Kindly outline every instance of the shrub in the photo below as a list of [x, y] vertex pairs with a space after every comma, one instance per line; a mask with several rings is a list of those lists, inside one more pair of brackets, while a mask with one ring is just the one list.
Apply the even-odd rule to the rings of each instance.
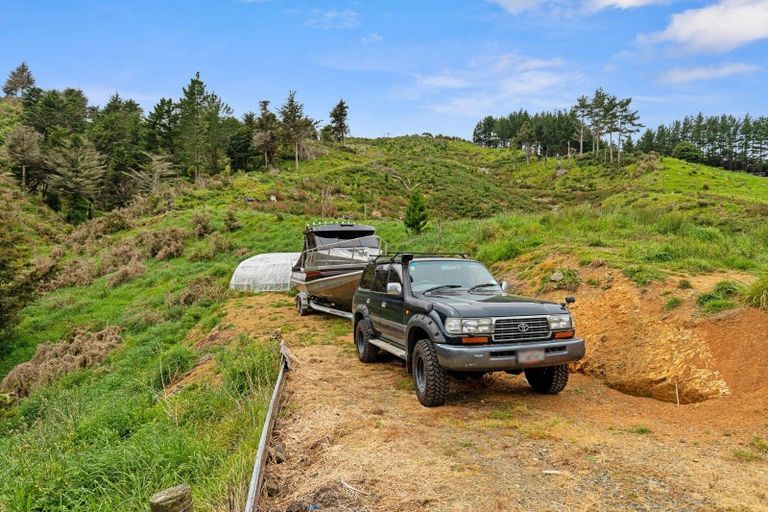
[[62, 288], [76, 286], [89, 286], [98, 275], [98, 270], [90, 260], [76, 259], [68, 262], [57, 272], [55, 277], [46, 288], [49, 290], [56, 290]]
[[120, 269], [108, 278], [107, 283], [108, 287], [115, 287], [141, 276], [145, 274], [147, 270], [146, 266], [138, 260], [136, 259]]
[[749, 306], [762, 308], [764, 309], [768, 309], [768, 275], [765, 275], [749, 286], [748, 286], [743, 295], [744, 301]]
[[684, 141], [677, 144], [673, 149], [672, 156], [689, 162], [696, 163], [701, 162], [703, 158], [702, 151], [690, 142]]
[[3, 390], [14, 393], [19, 396], [26, 396], [32, 390], [41, 385], [51, 383], [67, 373], [83, 368], [91, 367], [103, 361], [107, 356], [111, 349], [122, 341], [119, 327], [109, 327], [96, 333], [78, 331], [71, 339], [53, 344], [48, 343], [39, 345], [32, 359], [15, 367], [3, 380], [0, 386]]
[[692, 285], [690, 281], [686, 279], [681, 279], [678, 284], [678, 288], [683, 290], [692, 288]]
[[222, 253], [232, 251], [233, 246], [231, 241], [219, 233], [215, 233], [209, 237], [208, 244], [192, 252], [189, 257], [191, 261], [200, 261], [213, 259]]
[[671, 297], [665, 304], [664, 308], [667, 312], [668, 311], [675, 309], [681, 306], [683, 302], [681, 298], [675, 297]]
[[224, 222], [225, 230], [229, 232], [235, 231], [240, 228], [240, 223], [234, 211], [230, 210], [225, 213]]
[[138, 238], [138, 243], [145, 248], [149, 257], [153, 257], [158, 260], [164, 260], [181, 256], [184, 250], [184, 243], [189, 233], [180, 228], [173, 227], [162, 230], [147, 232], [140, 234]]
[[166, 351], [161, 355], [152, 380], [152, 385], [155, 389], [160, 390], [164, 388], [193, 367], [196, 358], [194, 353], [190, 349], [180, 346], [176, 346]]
[[120, 269], [126, 265], [139, 260], [143, 259], [142, 253], [133, 240], [126, 240], [118, 245], [106, 251], [101, 260], [99, 268], [99, 273], [103, 275]]
[[166, 303], [168, 306], [179, 305], [187, 306], [199, 303], [203, 303], [210, 304], [223, 298], [227, 292], [227, 287], [217, 280], [211, 277], [202, 277], [196, 279], [185, 289], [175, 296], [168, 297]]
[[734, 308], [738, 305], [735, 299], [743, 294], [743, 287], [740, 283], [725, 280], [717, 283], [711, 291], [697, 296], [697, 303], [705, 312], [710, 314]]
[[203, 213], [197, 213], [192, 217], [193, 231], [194, 236], [198, 238], [202, 238], [209, 234], [211, 231], [210, 219], [209, 216]]

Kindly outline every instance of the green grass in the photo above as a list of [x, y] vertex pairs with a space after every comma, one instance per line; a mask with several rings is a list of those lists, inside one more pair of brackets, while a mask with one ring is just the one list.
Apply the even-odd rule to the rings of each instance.
[[768, 309], [768, 275], [764, 275], [744, 290], [743, 295], [744, 302], [748, 305], [765, 309]]
[[674, 309], [679, 308], [682, 304], [683, 303], [682, 299], [681, 299], [677, 297], [671, 297], [671, 298], [667, 300], [664, 306], [665, 311], [670, 311]]
[[698, 296], [696, 300], [702, 311], [708, 314], [712, 314], [735, 308], [739, 305], [739, 297], [745, 292], [742, 284], [727, 280], [717, 283], [711, 291]]

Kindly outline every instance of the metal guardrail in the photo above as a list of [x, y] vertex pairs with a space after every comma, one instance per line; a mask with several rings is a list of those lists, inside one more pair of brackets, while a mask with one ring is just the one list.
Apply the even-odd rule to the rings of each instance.
[[254, 464], [245, 506], [245, 512], [255, 512], [261, 493], [267, 457], [266, 453], [269, 442], [281, 403], [282, 393], [284, 386], [286, 372], [291, 369], [290, 354], [284, 342], [281, 341], [280, 350], [281, 356], [280, 365], [280, 369], [271, 398], [265, 421], [263, 426]]

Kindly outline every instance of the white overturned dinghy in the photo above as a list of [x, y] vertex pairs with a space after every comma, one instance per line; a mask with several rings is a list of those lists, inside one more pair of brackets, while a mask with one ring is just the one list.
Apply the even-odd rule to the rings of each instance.
[[289, 291], [291, 287], [291, 276], [293, 267], [299, 259], [301, 253], [266, 253], [251, 257], [241, 262], [236, 269], [231, 279], [229, 286], [233, 290], [252, 292], [281, 291]]

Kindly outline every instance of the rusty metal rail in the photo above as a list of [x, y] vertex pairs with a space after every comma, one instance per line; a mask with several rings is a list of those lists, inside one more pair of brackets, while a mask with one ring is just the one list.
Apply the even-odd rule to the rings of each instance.
[[282, 340], [280, 349], [281, 355], [280, 368], [277, 380], [272, 394], [257, 450], [245, 506], [245, 512], [256, 512], [264, 478], [264, 471], [266, 464], [268, 446], [281, 404], [282, 393], [284, 386], [286, 376], [286, 372], [290, 370], [290, 353]]

